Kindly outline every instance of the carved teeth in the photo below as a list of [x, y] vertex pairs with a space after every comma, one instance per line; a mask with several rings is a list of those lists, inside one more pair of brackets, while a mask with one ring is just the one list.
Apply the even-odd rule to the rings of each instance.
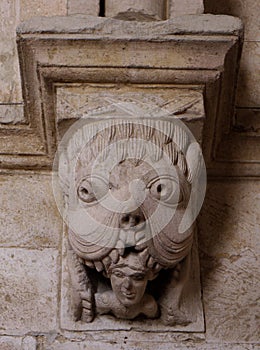
[[136, 242], [135, 237], [133, 233], [131, 233], [127, 235], [126, 241], [126, 245], [131, 246], [135, 246]]
[[119, 233], [119, 237], [122, 242], [126, 242], [126, 238], [127, 236], [125, 232], [121, 230], [120, 235]]
[[137, 244], [138, 243], [145, 238], [145, 232], [140, 231], [142, 232], [138, 232], [135, 234], [135, 238]]
[[152, 268], [154, 266], [155, 262], [154, 258], [151, 256], [150, 256], [147, 263], [148, 268]]
[[115, 249], [113, 249], [110, 253], [109, 255], [113, 262], [113, 263], [117, 263], [119, 259], [119, 254], [117, 250]]
[[95, 267], [93, 262], [91, 261], [89, 261], [85, 260], [85, 265], [91, 268], [94, 268]]
[[104, 270], [104, 267], [101, 261], [95, 261], [94, 264], [97, 271], [100, 272]]

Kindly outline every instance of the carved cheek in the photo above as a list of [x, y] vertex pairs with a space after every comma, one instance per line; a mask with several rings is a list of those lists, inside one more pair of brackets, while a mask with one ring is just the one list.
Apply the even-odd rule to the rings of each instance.
[[155, 212], [158, 207], [159, 203], [159, 202], [152, 197], [153, 196], [148, 195], [147, 196], [143, 203], [141, 207], [144, 213], [146, 219], [149, 220], [149, 219]]
[[105, 224], [107, 227], [116, 228], [118, 227], [119, 214], [114, 212], [110, 210], [105, 206], [102, 205], [102, 201], [96, 205], [90, 207], [86, 209], [89, 215], [96, 221], [101, 224]]
[[185, 209], [177, 209], [174, 214], [171, 221], [167, 224], [163, 230], [164, 234], [169, 237], [171, 237], [172, 240], [177, 243], [180, 243], [184, 241], [193, 234], [194, 228], [193, 230], [193, 226], [184, 232], [180, 232], [179, 227], [185, 212]]

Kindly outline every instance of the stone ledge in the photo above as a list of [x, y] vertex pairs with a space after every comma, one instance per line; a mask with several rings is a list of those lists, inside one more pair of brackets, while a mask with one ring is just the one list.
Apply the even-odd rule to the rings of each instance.
[[138, 38], [146, 39], [144, 37], [155, 38], [163, 38], [164, 36], [184, 34], [219, 35], [242, 35], [243, 26], [241, 20], [231, 16], [203, 14], [201, 15], [187, 15], [174, 18], [166, 21], [152, 22], [136, 22], [126, 21], [108, 18], [89, 16], [84, 16], [56, 17], [34, 17], [27, 21], [20, 24], [17, 30], [17, 35], [38, 33], [47, 34], [89, 34], [93, 38], [95, 34], [101, 37], [107, 36], [121, 38], [130, 37], [131, 39]]

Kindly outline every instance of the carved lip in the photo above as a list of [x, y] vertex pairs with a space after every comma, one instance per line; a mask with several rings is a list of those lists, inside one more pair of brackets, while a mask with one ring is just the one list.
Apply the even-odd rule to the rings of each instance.
[[124, 292], [122, 291], [123, 296], [124, 296], [129, 299], [134, 299], [136, 295], [136, 293], [132, 292], [127, 293], [129, 292]]

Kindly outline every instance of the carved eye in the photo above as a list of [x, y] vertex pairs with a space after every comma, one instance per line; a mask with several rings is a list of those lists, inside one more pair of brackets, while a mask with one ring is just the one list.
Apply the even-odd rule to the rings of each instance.
[[139, 281], [143, 281], [145, 279], [145, 275], [143, 274], [136, 274], [138, 275], [134, 275], [133, 278], [134, 280]]
[[113, 271], [113, 275], [114, 275], [119, 278], [123, 278], [124, 276], [124, 274], [120, 271]]
[[77, 190], [78, 196], [83, 202], [88, 203], [92, 203], [97, 201], [104, 197], [107, 193], [109, 189], [109, 186], [104, 179], [101, 178], [96, 176], [91, 176], [84, 178], [80, 183]]
[[158, 178], [154, 180], [148, 185], [151, 195], [156, 199], [162, 201], [167, 204], [172, 205], [176, 205], [182, 202], [183, 200], [183, 196], [180, 190], [179, 185], [173, 178], [166, 177], [164, 178]]

